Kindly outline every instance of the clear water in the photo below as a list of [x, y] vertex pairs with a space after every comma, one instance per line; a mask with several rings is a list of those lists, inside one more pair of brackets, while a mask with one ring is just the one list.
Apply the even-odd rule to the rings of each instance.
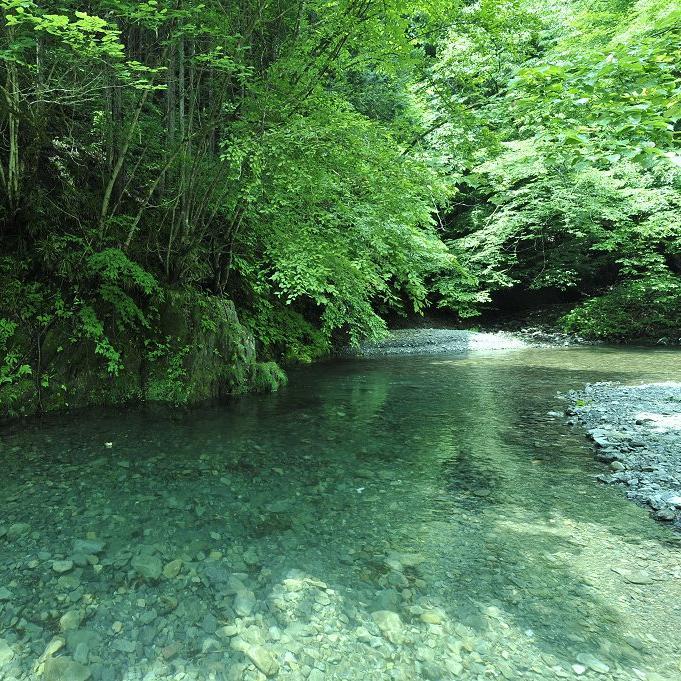
[[[581, 432], [547, 412], [565, 408], [557, 393], [597, 380], [681, 380], [681, 355], [675, 351], [580, 348], [520, 350], [462, 356], [404, 357], [333, 362], [292, 371], [290, 387], [275, 395], [246, 397], [225, 405], [172, 413], [155, 410], [88, 412], [15, 427], [1, 434], [1, 460], [0, 537], [0, 679], [110, 679], [306, 679], [553, 679], [558, 678], [681, 679], [681, 547], [678, 536], [626, 499], [622, 490], [600, 486], [593, 479], [601, 470]], [[73, 540], [89, 538], [106, 543], [87, 558], [73, 548]], [[641, 585], [626, 580], [626, 570], [648, 575]], [[139, 567], [139, 554], [151, 558], [147, 571]], [[169, 563], [168, 576], [155, 574]], [[43, 655], [50, 640], [55, 653]]]

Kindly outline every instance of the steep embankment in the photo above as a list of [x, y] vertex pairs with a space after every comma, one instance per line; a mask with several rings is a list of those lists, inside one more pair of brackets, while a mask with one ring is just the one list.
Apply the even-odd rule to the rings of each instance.
[[16, 382], [0, 386], [0, 417], [27, 415], [64, 409], [138, 402], [158, 402], [176, 405], [193, 403], [246, 392], [276, 390], [286, 379], [284, 372], [273, 362], [257, 362], [254, 336], [239, 321], [234, 304], [226, 298], [211, 297], [192, 292], [165, 291], [153, 329], [144, 334], [131, 334], [118, 338], [116, 352], [120, 357], [120, 365], [114, 373], [108, 369], [95, 344], [72, 337], [72, 330], [65, 322], [53, 324], [39, 340], [37, 369]]

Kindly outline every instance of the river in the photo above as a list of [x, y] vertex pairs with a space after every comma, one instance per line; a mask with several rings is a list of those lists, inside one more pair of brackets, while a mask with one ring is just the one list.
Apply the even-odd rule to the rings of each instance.
[[291, 371], [289, 387], [274, 395], [238, 398], [227, 404], [174, 412], [151, 409], [93, 411], [51, 417], [5, 429], [0, 440], [0, 679], [104, 680], [357, 680], [610, 678], [678, 681], [681, 677], [681, 546], [678, 535], [627, 499], [622, 490], [597, 484], [595, 476], [603, 471], [583, 433], [555, 414], [568, 406], [556, 394], [595, 381], [681, 380], [681, 354], [671, 350], [581, 347], [338, 360]]

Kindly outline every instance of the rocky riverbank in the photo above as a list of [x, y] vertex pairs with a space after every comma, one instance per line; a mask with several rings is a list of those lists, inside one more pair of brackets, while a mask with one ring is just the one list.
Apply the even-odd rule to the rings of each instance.
[[656, 519], [674, 524], [676, 528], [681, 529], [681, 383], [662, 383], [634, 386], [629, 386], [612, 383], [596, 383], [587, 386], [585, 390], [569, 392], [572, 405], [569, 411], [573, 423], [579, 422], [586, 428], [596, 447], [596, 457], [608, 465], [609, 471], [598, 476], [603, 483], [620, 485], [627, 489], [628, 498], [650, 507]]

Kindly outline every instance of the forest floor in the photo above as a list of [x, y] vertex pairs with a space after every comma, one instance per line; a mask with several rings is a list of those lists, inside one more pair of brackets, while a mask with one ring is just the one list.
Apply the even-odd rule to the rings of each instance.
[[658, 520], [674, 523], [675, 528], [681, 529], [681, 383], [660, 383], [632, 386], [606, 382], [590, 384], [582, 391], [568, 393], [572, 406], [568, 413], [573, 416], [572, 422], [583, 424], [597, 448], [596, 458], [608, 464], [610, 471], [598, 477], [604, 483], [620, 485], [626, 489], [628, 498], [650, 507]]

